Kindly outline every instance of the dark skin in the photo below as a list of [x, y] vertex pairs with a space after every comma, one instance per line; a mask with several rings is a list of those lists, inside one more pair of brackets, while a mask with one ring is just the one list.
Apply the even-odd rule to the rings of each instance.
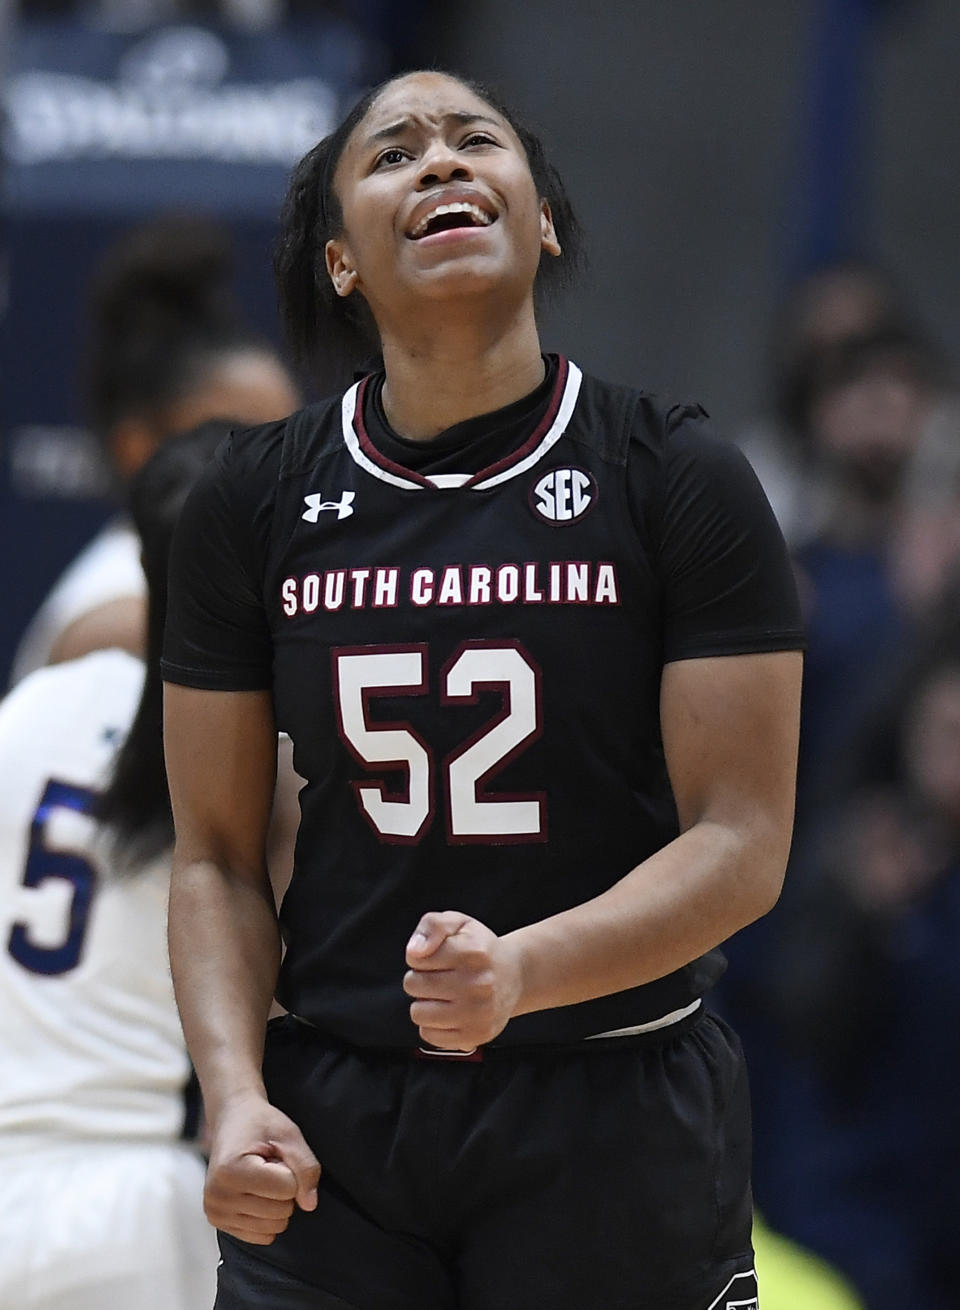
[[[512, 1016], [582, 1001], [648, 982], [686, 964], [768, 910], [779, 895], [792, 827], [802, 657], [791, 652], [681, 661], [664, 668], [660, 721], [682, 834], [600, 896], [563, 913], [500, 936], [455, 908], [430, 907], [415, 925], [399, 969], [419, 1038], [445, 1049], [467, 1050], [495, 1038]], [[533, 281], [542, 251], [559, 250], [547, 206], [537, 197], [522, 148], [508, 125], [461, 83], [444, 75], [420, 72], [391, 83], [355, 130], [334, 177], [344, 216], [343, 234], [327, 246], [328, 271], [339, 293], [365, 295], [383, 336], [387, 414], [401, 434], [425, 441], [451, 424], [520, 399], [542, 380], [542, 363], [533, 307]], [[260, 1074], [264, 1032], [279, 960], [279, 935], [264, 855], [277, 741], [269, 693], [219, 693], [167, 686], [168, 766], [178, 835], [170, 910], [171, 961], [186, 1037], [202, 1083], [213, 1134], [205, 1204], [212, 1223], [242, 1239], [268, 1245], [285, 1226], [295, 1204], [312, 1210], [320, 1167], [295, 1124], [268, 1103]], [[426, 209], [465, 191], [494, 215], [494, 222], [423, 245], [409, 236]]]
[[[481, 100], [455, 80], [434, 73], [401, 78], [386, 89], [351, 136], [335, 173], [343, 214], [343, 234], [326, 246], [327, 267], [338, 295], [364, 295], [378, 325], [387, 374], [383, 400], [390, 423], [404, 437], [426, 440], [461, 420], [492, 411], [531, 392], [544, 377], [531, 290], [542, 253], [561, 254], [547, 203], [537, 196], [523, 149], [512, 129]], [[415, 240], [409, 235], [437, 203], [473, 202], [492, 222], [485, 226], [460, 228]], [[469, 367], [470, 387], [463, 385]]]

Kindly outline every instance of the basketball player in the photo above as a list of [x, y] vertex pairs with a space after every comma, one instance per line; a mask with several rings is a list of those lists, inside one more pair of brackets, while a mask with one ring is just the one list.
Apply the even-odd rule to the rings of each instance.
[[[576, 222], [540, 144], [491, 93], [444, 74], [420, 71], [378, 87], [299, 165], [291, 184], [277, 264], [288, 327], [307, 352], [347, 330], [375, 327], [385, 369], [287, 421], [235, 434], [189, 500], [174, 547], [165, 658], [167, 747], [177, 838], [169, 924], [175, 988], [214, 1129], [205, 1210], [222, 1235], [218, 1309], [427, 1310], [711, 1310], [755, 1306], [746, 1079], [736, 1038], [705, 1011], [704, 996], [723, 967], [716, 946], [776, 901], [791, 834], [801, 655], [797, 602], [782, 539], [756, 481], [739, 452], [712, 434], [703, 412], [589, 378], [565, 358], [540, 353], [534, 283], [575, 256]], [[276, 994], [289, 1014], [265, 1027], [278, 976], [280, 937], [263, 856], [278, 727], [289, 733], [304, 786], [294, 874], [280, 914], [286, 950]]]
[[[85, 385], [91, 425], [101, 440], [116, 483], [122, 487], [162, 442], [207, 421], [228, 418], [244, 424], [285, 416], [300, 404], [296, 385], [274, 349], [244, 323], [239, 306], [228, 292], [234, 261], [228, 236], [219, 226], [202, 217], [183, 214], [159, 218], [135, 227], [110, 248], [94, 275], [86, 340]], [[114, 645], [142, 655], [145, 623], [145, 586], [136, 531], [123, 516], [110, 520], [59, 578], [24, 633], [14, 658], [11, 685], [38, 667]]]
[[0, 706], [0, 1046], [0, 1220], [4, 1255], [0, 1265], [0, 1306], [5, 1310], [205, 1310], [214, 1297], [216, 1246], [202, 1212], [203, 1161], [192, 1143], [182, 1139], [194, 1115], [185, 1096], [190, 1070], [169, 974], [164, 931], [172, 826], [162, 758], [159, 650], [165, 611], [165, 576], [172, 525], [188, 488], [224, 432], [213, 426], [168, 444], [134, 480], [131, 502], [150, 591], [150, 656], [146, 681], [142, 661], [118, 649], [105, 650], [30, 674]]

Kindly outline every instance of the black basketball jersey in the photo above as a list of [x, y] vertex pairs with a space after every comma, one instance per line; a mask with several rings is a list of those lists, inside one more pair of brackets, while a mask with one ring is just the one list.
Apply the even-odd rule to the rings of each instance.
[[[802, 642], [795, 590], [783, 541], [758, 483], [738, 450], [711, 433], [699, 407], [664, 407], [647, 394], [601, 383], [561, 359], [523, 438], [492, 464], [472, 471], [428, 473], [389, 457], [368, 432], [371, 379], [279, 423], [233, 435], [187, 504], [174, 544], [164, 678], [212, 690], [272, 688], [278, 727], [293, 739], [295, 766], [305, 781], [294, 875], [280, 915], [287, 948], [277, 997], [285, 1007], [338, 1037], [361, 1044], [404, 1047], [418, 1041], [402, 988], [405, 943], [425, 910], [463, 910], [500, 934], [577, 905], [604, 891], [679, 831], [658, 726], [663, 662], [691, 657], [797, 648]], [[701, 996], [724, 966], [713, 952], [663, 979], [621, 994], [511, 1020], [498, 1043], [563, 1041], [655, 1019]]]

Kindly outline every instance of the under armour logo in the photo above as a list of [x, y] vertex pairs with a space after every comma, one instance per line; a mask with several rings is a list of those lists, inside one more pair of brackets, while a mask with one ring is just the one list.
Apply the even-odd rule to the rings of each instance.
[[332, 510], [337, 511], [337, 519], [341, 520], [353, 514], [353, 503], [356, 493], [352, 490], [345, 490], [339, 501], [322, 501], [322, 493], [311, 494], [304, 497], [304, 501], [308, 508], [301, 516], [303, 520], [312, 523], [317, 523], [321, 511]]

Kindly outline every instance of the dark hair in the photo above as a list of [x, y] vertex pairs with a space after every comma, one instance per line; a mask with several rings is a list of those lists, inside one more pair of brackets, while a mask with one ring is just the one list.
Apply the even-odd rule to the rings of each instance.
[[[792, 435], [802, 435], [813, 377], [825, 349], [830, 351], [852, 337], [871, 337], [881, 333], [918, 332], [901, 290], [892, 276], [881, 264], [864, 256], [850, 255], [818, 265], [809, 270], [792, 285], [777, 312], [769, 345], [769, 359], [774, 410], [785, 430]], [[845, 337], [835, 338], [828, 343], [809, 339], [804, 330], [811, 308], [827, 288], [840, 282], [858, 285], [865, 301], [872, 301], [872, 309], [865, 310], [862, 324]]]
[[272, 351], [272, 347], [248, 326], [230, 285], [234, 271], [233, 239], [227, 230], [213, 220], [195, 214], [173, 213], [132, 228], [108, 250], [94, 274], [89, 293], [89, 344], [83, 366], [84, 391], [90, 423], [104, 437], [118, 420], [130, 414], [157, 414], [204, 382], [211, 368], [225, 355], [244, 350]]
[[[325, 264], [325, 243], [341, 234], [343, 213], [333, 184], [336, 168], [351, 134], [386, 88], [411, 73], [403, 73], [389, 79], [363, 95], [332, 134], [313, 147], [294, 169], [282, 212], [274, 259], [280, 312], [294, 356], [307, 367], [315, 363], [318, 350], [338, 350], [357, 360], [379, 348], [376, 330], [361, 296], [338, 297], [330, 283]], [[583, 234], [557, 169], [549, 162], [541, 139], [490, 87], [453, 73], [445, 73], [473, 92], [507, 121], [522, 144], [538, 194], [549, 204], [562, 256], [542, 256], [537, 277], [537, 296], [566, 284], [584, 261]]]
[[946, 370], [932, 345], [906, 326], [892, 325], [862, 335], [852, 336], [820, 349], [809, 361], [802, 397], [798, 396], [796, 418], [798, 435], [808, 437], [813, 407], [828, 394], [858, 380], [877, 369], [891, 368], [901, 372], [919, 388], [936, 388], [945, 384]]
[[148, 594], [146, 664], [145, 679], [136, 715], [115, 762], [111, 778], [97, 808], [97, 818], [113, 828], [115, 855], [121, 868], [132, 870], [162, 853], [173, 841], [173, 827], [162, 744], [162, 683], [159, 669], [167, 607], [167, 568], [174, 527], [187, 495], [225, 436], [240, 423], [213, 419], [161, 445], [134, 476], [128, 488], [128, 506], [139, 536]]

